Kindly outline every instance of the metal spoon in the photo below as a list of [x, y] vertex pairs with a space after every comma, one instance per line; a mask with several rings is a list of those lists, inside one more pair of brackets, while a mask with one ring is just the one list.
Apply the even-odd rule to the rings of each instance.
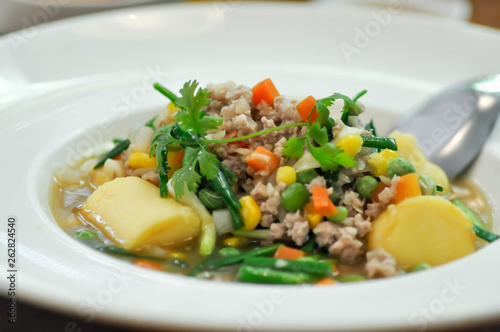
[[421, 148], [428, 159], [442, 167], [450, 178], [454, 178], [460, 175], [472, 162], [479, 153], [490, 133], [500, 112], [500, 75], [491, 75], [462, 83], [444, 91], [400, 120], [394, 129], [415, 135]]

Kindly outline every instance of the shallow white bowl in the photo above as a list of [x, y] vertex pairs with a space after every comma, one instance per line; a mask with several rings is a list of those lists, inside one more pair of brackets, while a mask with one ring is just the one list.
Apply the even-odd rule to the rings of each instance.
[[[89, 321], [98, 319], [129, 326], [220, 330], [390, 330], [391, 329], [461, 326], [496, 319], [500, 313], [500, 243], [494, 243], [463, 259], [422, 273], [335, 287], [287, 287], [205, 281], [142, 269], [87, 248], [61, 230], [53, 219], [48, 205], [51, 178], [55, 168], [76, 161], [95, 145], [124, 134], [133, 123], [143, 121], [167, 104], [150, 86], [157, 80], [177, 91], [186, 79], [199, 79], [203, 84], [231, 79], [250, 86], [266, 77], [272, 77], [281, 93], [300, 98], [313, 93], [317, 97], [337, 91], [351, 95], [368, 88], [369, 93], [362, 98], [381, 133], [385, 133], [400, 116], [443, 87], [466, 78], [500, 71], [498, 50], [491, 48], [500, 43], [498, 32], [456, 21], [386, 10], [339, 6], [334, 11], [321, 10], [304, 5], [243, 4], [233, 1], [230, 7], [215, 7], [214, 4], [153, 6], [148, 8], [132, 8], [44, 25], [34, 36], [21, 32], [0, 39], [0, 149], [5, 157], [2, 160], [0, 208], [4, 215], [17, 216], [17, 267], [19, 276], [19, 299], [61, 311]], [[495, 213], [494, 231], [499, 233], [498, 202], [500, 201], [500, 178], [496, 175], [500, 166], [500, 130], [497, 128], [470, 172], [470, 178], [486, 192]], [[378, 25], [375, 17], [385, 10], [390, 14], [384, 27], [379, 23], [378, 34], [375, 29], [363, 45], [356, 34]], [[0, 224], [1, 266], [6, 271], [6, 222]], [[345, 45], [356, 47], [357, 51], [347, 56]], [[6, 290], [7, 280], [1, 277], [0, 286]]]

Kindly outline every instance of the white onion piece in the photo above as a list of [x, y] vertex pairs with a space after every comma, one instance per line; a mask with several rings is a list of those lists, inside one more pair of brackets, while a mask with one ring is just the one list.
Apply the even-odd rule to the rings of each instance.
[[216, 234], [219, 236], [233, 231], [234, 229], [233, 228], [231, 215], [228, 209], [222, 209], [218, 210], [214, 210], [212, 213], [212, 216], [216, 231]]

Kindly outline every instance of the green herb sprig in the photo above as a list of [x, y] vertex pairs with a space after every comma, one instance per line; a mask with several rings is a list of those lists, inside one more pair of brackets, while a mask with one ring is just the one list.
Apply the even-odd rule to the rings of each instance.
[[316, 121], [307, 123], [307, 131], [305, 136], [289, 139], [285, 144], [285, 149], [283, 149], [283, 155], [288, 159], [292, 158], [299, 159], [302, 157], [305, 145], [307, 146], [312, 155], [319, 163], [323, 171], [332, 170], [337, 170], [339, 165], [347, 167], [352, 167], [356, 165], [354, 158], [347, 154], [340, 148], [336, 147], [329, 140], [327, 129], [323, 124], [327, 125], [329, 117], [329, 112], [328, 107], [333, 105], [334, 101], [338, 99], [344, 100], [344, 110], [343, 115], [348, 113], [352, 109], [359, 113], [359, 108], [353, 100], [346, 96], [335, 92], [331, 96], [318, 100], [309, 114], [309, 120], [314, 109], [319, 113]]

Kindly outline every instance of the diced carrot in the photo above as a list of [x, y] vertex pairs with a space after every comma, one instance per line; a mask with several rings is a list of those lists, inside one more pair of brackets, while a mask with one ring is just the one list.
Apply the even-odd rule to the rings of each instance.
[[265, 148], [259, 146], [247, 157], [246, 161], [248, 165], [257, 171], [265, 171], [269, 173], [273, 172], [280, 163], [280, 159], [273, 153]]
[[184, 155], [185, 154], [184, 150], [180, 150], [178, 154], [172, 159], [173, 163], [182, 163]]
[[418, 179], [418, 175], [415, 173], [409, 173], [401, 176], [396, 188], [396, 194], [394, 197], [392, 203], [397, 204], [408, 198], [419, 196], [422, 195], [420, 185]]
[[115, 160], [121, 160], [121, 154], [118, 155], [113, 158]]
[[385, 188], [389, 187], [381, 181], [380, 181], [377, 188], [374, 192], [370, 197], [371, 201], [374, 202], [379, 202], [379, 200], [378, 196]]
[[308, 118], [310, 113], [311, 113], [311, 115], [309, 119], [309, 122], [314, 122], [318, 116], [319, 114], [315, 107], [316, 101], [315, 97], [309, 96], [308, 97], [301, 101], [297, 106], [297, 110], [300, 115], [305, 122], [308, 122]]
[[137, 259], [133, 261], [134, 264], [139, 266], [142, 267], [157, 270], [162, 270], [160, 264], [157, 263], [146, 259]]
[[274, 258], [279, 259], [286, 259], [295, 260], [302, 257], [306, 256], [306, 254], [302, 251], [301, 250], [285, 246], [280, 246], [277, 250], [274, 255]]
[[313, 200], [315, 210], [321, 215], [327, 217], [332, 216], [338, 213], [337, 209], [330, 199], [328, 190], [326, 188], [318, 186], [312, 186], [312, 202]]
[[335, 281], [331, 279], [327, 278], [325, 278], [315, 283], [315, 285], [331, 285], [335, 284]]
[[[242, 140], [240, 141], [231, 142], [227, 143], [228, 147], [232, 147], [233, 149], [242, 148], [248, 148], [249, 146], [250, 145], [246, 142]], [[225, 138], [232, 138], [237, 137], [237, 131], [232, 131], [227, 134], [226, 134]]]
[[280, 95], [274, 84], [270, 78], [268, 78], [255, 85], [251, 90], [253, 94], [252, 98], [257, 106], [263, 99], [268, 105], [274, 105], [274, 99]]

